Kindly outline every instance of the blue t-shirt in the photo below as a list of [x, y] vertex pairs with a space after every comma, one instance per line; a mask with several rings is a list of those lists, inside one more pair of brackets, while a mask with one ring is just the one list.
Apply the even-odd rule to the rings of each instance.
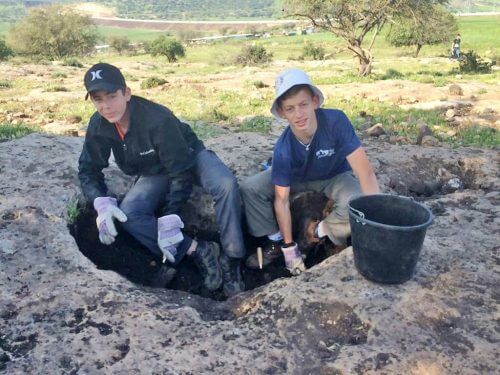
[[346, 157], [362, 145], [345, 113], [339, 110], [327, 109], [317, 109], [316, 114], [318, 126], [313, 138], [308, 147], [300, 143], [288, 126], [278, 140], [274, 148], [272, 167], [272, 184], [287, 187], [293, 183], [329, 179], [351, 169]]

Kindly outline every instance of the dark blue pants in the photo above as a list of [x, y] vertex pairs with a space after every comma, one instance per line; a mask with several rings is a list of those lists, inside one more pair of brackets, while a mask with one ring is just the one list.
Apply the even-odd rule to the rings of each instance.
[[[241, 205], [239, 189], [235, 177], [223, 162], [219, 159], [215, 153], [209, 150], [202, 150], [196, 157], [196, 164], [194, 168], [194, 173], [198, 184], [213, 197], [217, 222], [219, 229], [223, 251], [231, 258], [242, 258], [245, 254], [245, 250], [241, 228]], [[151, 176], [141, 176], [127, 194], [119, 206], [129, 219], [122, 225], [130, 234], [155, 254], [162, 256], [157, 243], [157, 219], [154, 212], [164, 204], [169, 190], [170, 182], [166, 175], [155, 175]], [[184, 240], [177, 246], [176, 265], [184, 257], [193, 240], [184, 234]]]

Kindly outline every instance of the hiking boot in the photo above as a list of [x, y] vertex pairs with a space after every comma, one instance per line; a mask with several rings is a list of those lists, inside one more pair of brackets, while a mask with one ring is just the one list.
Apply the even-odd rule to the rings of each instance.
[[231, 297], [245, 290], [245, 285], [242, 279], [240, 267], [241, 259], [235, 258], [231, 258], [223, 254], [220, 258], [220, 263], [222, 272], [223, 284], [223, 292], [227, 297]]
[[208, 290], [213, 291], [219, 288], [222, 282], [221, 268], [218, 260], [219, 250], [219, 246], [213, 242], [202, 241], [197, 244], [196, 250], [192, 253], [191, 257], [199, 270], [204, 280], [204, 285]]
[[153, 277], [151, 281], [151, 286], [161, 288], [165, 287], [172, 281], [176, 274], [176, 269], [171, 267], [166, 264], [162, 264], [159, 269]]
[[[283, 257], [283, 254], [281, 248], [282, 241], [270, 241], [262, 248], [263, 258], [263, 267], [267, 266], [278, 259]], [[249, 256], [246, 260], [245, 264], [247, 268], [252, 269], [259, 269], [259, 265], [257, 253], [256, 251], [255, 253]]]

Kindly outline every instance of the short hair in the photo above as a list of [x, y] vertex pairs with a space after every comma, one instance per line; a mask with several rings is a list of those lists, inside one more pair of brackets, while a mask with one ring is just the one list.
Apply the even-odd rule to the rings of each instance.
[[310, 85], [306, 84], [299, 84], [293, 86], [282, 94], [277, 100], [277, 103], [278, 107], [281, 107], [282, 101], [286, 100], [300, 92], [301, 90], [305, 89], [312, 96], [310, 97], [314, 97], [315, 95]]

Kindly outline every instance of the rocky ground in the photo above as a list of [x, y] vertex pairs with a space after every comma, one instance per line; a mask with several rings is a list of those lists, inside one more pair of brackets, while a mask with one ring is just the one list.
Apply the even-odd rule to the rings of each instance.
[[[199, 373], [244, 374], [490, 374], [499, 372], [498, 347], [500, 337], [498, 321], [499, 247], [499, 206], [498, 151], [490, 150], [394, 144], [370, 137], [364, 140], [384, 192], [413, 196], [432, 210], [436, 219], [427, 233], [414, 277], [403, 285], [381, 285], [366, 280], [355, 269], [351, 247], [328, 258], [295, 278], [282, 277], [226, 301], [218, 301], [185, 292], [136, 284], [117, 273], [101, 269], [82, 254], [68, 228], [68, 207], [78, 198], [77, 159], [82, 143], [82, 138], [33, 134], [21, 139], [0, 143], [0, 348], [0, 371], [11, 374], [107, 373], [195, 374]], [[247, 133], [235, 133], [206, 141], [207, 145], [217, 152], [240, 179], [257, 171], [258, 165], [270, 155], [274, 137]], [[107, 172], [115, 190], [122, 193], [130, 181], [122, 178], [114, 167]]]

